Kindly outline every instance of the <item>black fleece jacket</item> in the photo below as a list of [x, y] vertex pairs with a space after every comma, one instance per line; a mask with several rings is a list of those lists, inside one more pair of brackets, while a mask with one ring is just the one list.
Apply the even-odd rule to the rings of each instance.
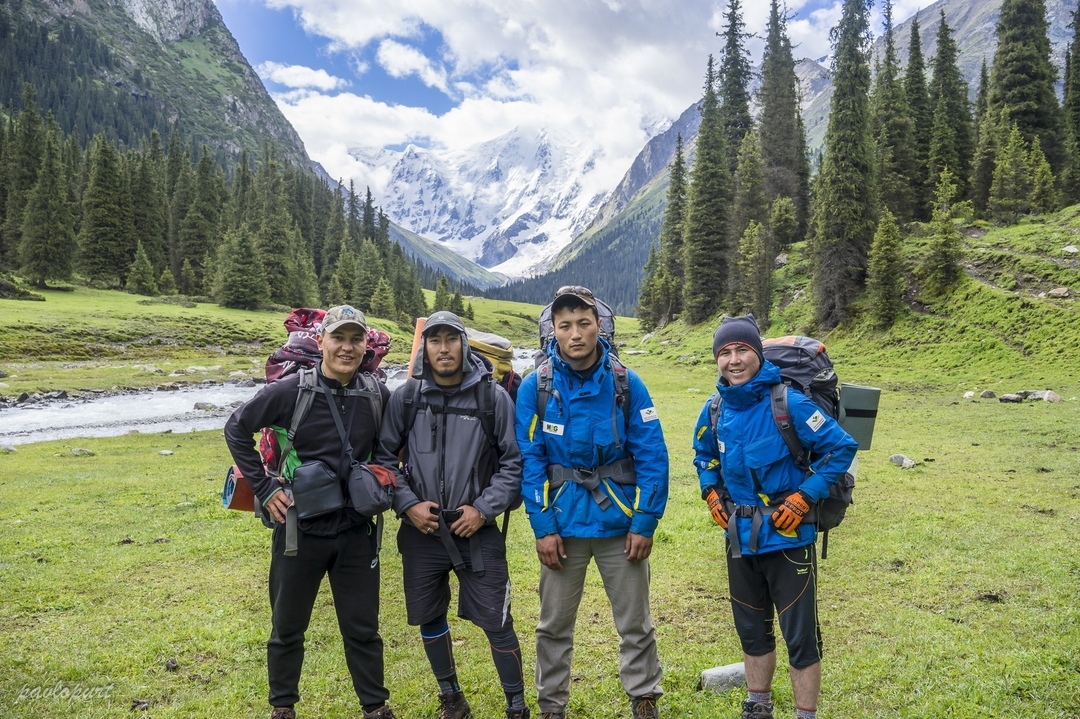
[[[236, 409], [227, 421], [224, 430], [226, 442], [234, 461], [251, 485], [259, 502], [265, 503], [276, 489], [276, 481], [267, 475], [253, 437], [263, 427], [273, 426], [288, 428], [291, 423], [299, 386], [299, 374], [293, 374], [267, 384], [250, 400]], [[342, 443], [327, 401], [327, 395], [318, 392], [306, 417], [297, 431], [293, 446], [301, 462], [318, 459], [347, 478], [347, 459], [343, 459]], [[371, 402], [367, 397], [335, 397], [346, 427], [352, 414], [350, 439], [357, 461], [367, 461], [378, 440]], [[300, 522], [300, 528], [310, 534], [329, 536], [369, 520], [349, 508], [340, 512]], [[317, 371], [317, 380], [329, 388], [342, 389], [341, 383]], [[378, 383], [384, 408], [390, 393], [383, 384]], [[355, 376], [349, 386], [353, 388], [361, 388]], [[342, 489], [347, 497], [347, 487], [343, 484]]]

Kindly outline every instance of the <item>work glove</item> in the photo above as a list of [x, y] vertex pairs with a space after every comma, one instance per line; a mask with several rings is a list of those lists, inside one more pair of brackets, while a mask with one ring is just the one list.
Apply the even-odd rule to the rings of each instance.
[[729, 514], [724, 510], [723, 502], [720, 497], [715, 486], [708, 486], [702, 492], [702, 498], [707, 502], [713, 521], [725, 529], [727, 529], [729, 520]]
[[771, 517], [772, 524], [780, 531], [784, 533], [794, 533], [796, 529], [810, 509], [812, 503], [808, 496], [800, 490], [793, 493], [786, 498], [780, 507]]

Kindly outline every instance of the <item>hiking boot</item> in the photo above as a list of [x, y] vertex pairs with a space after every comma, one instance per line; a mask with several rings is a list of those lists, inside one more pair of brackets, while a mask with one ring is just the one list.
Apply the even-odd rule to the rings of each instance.
[[296, 713], [292, 707], [276, 707], [272, 709], [271, 719], [296, 719]]
[[741, 719], [773, 719], [773, 709], [771, 705], [749, 700], [743, 700]]
[[384, 705], [370, 712], [364, 712], [363, 715], [364, 719], [395, 719], [393, 712], [389, 705]]
[[541, 712], [540, 719], [565, 719], [565, 714], [562, 712]]
[[656, 703], [656, 697], [652, 695], [646, 695], [641, 697], [632, 698], [631, 702], [632, 708], [632, 719], [657, 719], [658, 715]]
[[443, 693], [438, 695], [439, 705], [438, 719], [472, 719], [471, 709], [467, 700], [461, 691]]
[[530, 711], [528, 707], [524, 707], [520, 708], [510, 708], [506, 709], [506, 715], [507, 719], [530, 719]]

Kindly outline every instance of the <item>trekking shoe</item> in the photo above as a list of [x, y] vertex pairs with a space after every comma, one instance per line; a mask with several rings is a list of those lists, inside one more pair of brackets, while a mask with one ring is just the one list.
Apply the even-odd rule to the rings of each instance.
[[565, 719], [565, 714], [562, 712], [541, 712], [540, 719]]
[[393, 712], [389, 705], [384, 705], [370, 712], [363, 712], [364, 719], [395, 719]]
[[438, 695], [439, 705], [438, 719], [472, 719], [472, 713], [468, 702], [464, 695], [461, 691], [443, 693]]
[[741, 719], [773, 719], [773, 709], [771, 705], [753, 701], [748, 699], [743, 701]]
[[292, 707], [276, 707], [272, 709], [271, 719], [296, 719], [296, 713]]
[[528, 707], [524, 707], [520, 708], [510, 708], [506, 709], [506, 715], [507, 719], [530, 719], [530, 711]]
[[656, 703], [656, 697], [652, 695], [646, 695], [641, 697], [632, 698], [631, 702], [632, 708], [632, 719], [657, 719], [658, 715]]

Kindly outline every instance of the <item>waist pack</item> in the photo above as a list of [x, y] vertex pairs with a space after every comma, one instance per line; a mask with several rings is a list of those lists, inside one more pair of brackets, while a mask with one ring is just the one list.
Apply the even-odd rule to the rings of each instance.
[[367, 517], [377, 517], [392, 507], [396, 481], [395, 474], [383, 467], [357, 463], [352, 465], [348, 482], [348, 490], [352, 508], [357, 512]]
[[291, 483], [292, 493], [298, 519], [305, 520], [325, 515], [343, 509], [346, 505], [339, 478], [324, 462], [316, 460], [301, 463], [294, 471]]

